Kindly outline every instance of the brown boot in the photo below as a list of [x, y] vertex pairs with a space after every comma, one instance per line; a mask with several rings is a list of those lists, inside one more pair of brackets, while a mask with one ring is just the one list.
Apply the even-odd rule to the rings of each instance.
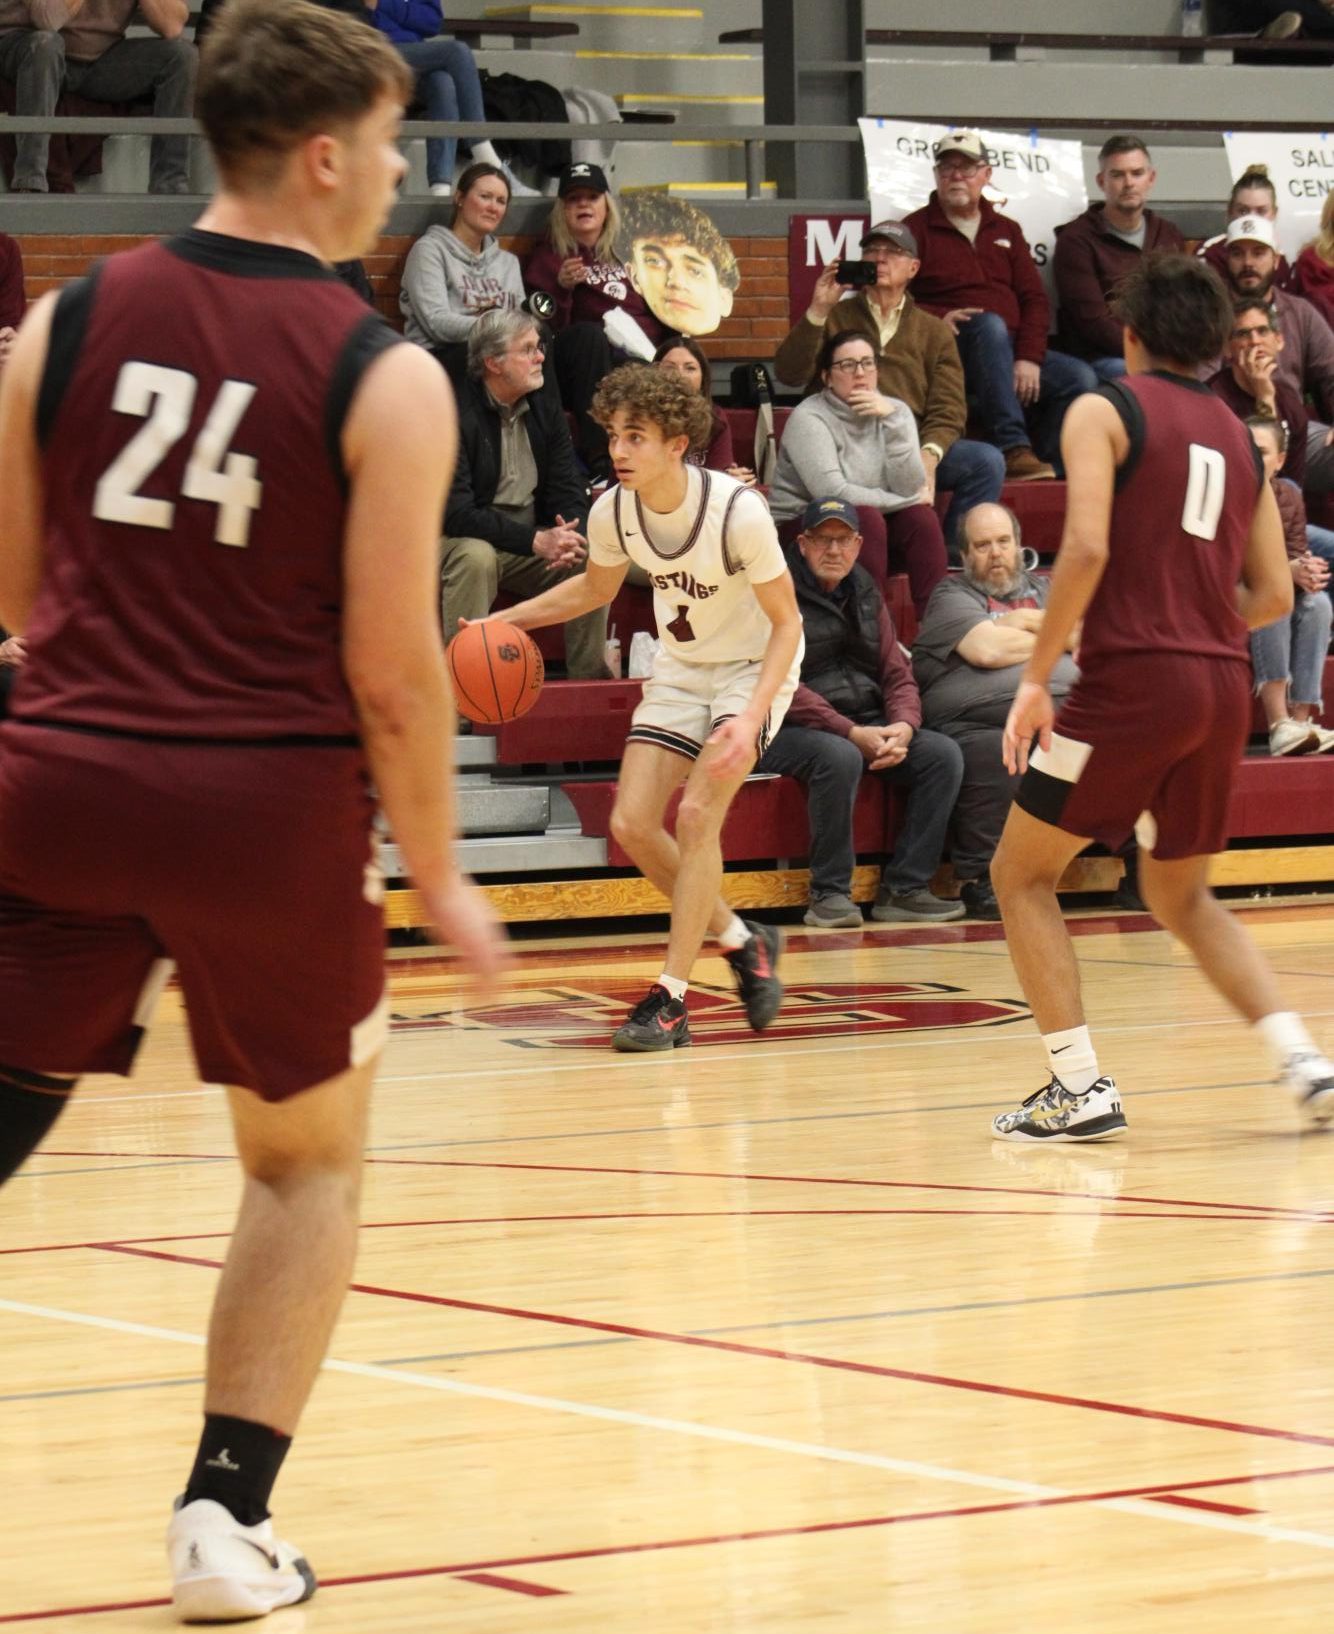
[[1031, 447], [1027, 445], [1020, 445], [1005, 451], [1005, 479], [1011, 481], [1053, 480], [1057, 474], [1052, 466], [1038, 459]]

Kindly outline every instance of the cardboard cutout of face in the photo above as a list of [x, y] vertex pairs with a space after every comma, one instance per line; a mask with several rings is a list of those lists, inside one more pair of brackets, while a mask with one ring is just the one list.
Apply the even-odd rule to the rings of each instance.
[[661, 193], [647, 193], [623, 199], [624, 239], [629, 248], [628, 261], [633, 285], [643, 296], [654, 316], [669, 329], [691, 337], [712, 334], [731, 312], [739, 278], [734, 253], [711, 219], [693, 204]]

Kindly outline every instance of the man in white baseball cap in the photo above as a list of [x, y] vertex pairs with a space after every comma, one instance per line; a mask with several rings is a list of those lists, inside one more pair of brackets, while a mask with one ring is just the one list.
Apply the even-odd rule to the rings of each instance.
[[923, 309], [942, 318], [957, 338], [969, 399], [990, 441], [1002, 451], [1009, 481], [1053, 478], [1064, 412], [1077, 395], [1097, 389], [1097, 377], [1086, 362], [1048, 348], [1051, 304], [1019, 222], [1000, 214], [982, 194], [992, 175], [985, 142], [976, 130], [953, 130], [932, 146], [936, 186], [926, 205], [905, 219], [918, 247], [920, 266], [911, 291]]
[[1308, 495], [1334, 492], [1334, 436], [1330, 423], [1334, 418], [1334, 334], [1321, 314], [1307, 300], [1280, 289], [1276, 281], [1279, 257], [1273, 220], [1260, 215], [1244, 214], [1231, 221], [1225, 233], [1227, 283], [1233, 299], [1267, 299], [1276, 307], [1285, 344], [1279, 355], [1276, 376], [1300, 397], [1310, 394], [1317, 407], [1307, 426], [1307, 460], [1304, 490]]

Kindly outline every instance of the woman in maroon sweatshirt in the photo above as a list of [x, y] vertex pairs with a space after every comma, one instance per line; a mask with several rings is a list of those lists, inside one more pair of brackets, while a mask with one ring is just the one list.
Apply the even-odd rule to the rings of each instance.
[[1301, 250], [1294, 267], [1293, 290], [1311, 302], [1330, 324], [1334, 327], [1334, 191], [1326, 195], [1321, 213], [1319, 231], [1314, 239]]

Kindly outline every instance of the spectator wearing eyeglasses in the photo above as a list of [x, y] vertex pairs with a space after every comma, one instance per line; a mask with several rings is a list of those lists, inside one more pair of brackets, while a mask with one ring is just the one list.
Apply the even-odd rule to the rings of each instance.
[[921, 307], [942, 317], [957, 337], [970, 401], [988, 436], [1005, 455], [1007, 480], [1037, 480], [1055, 477], [1063, 415], [1076, 396], [1097, 389], [1097, 377], [1087, 362], [1048, 348], [1051, 305], [1019, 222], [1000, 214], [982, 194], [993, 175], [980, 134], [963, 129], [939, 140], [933, 147], [936, 187], [925, 205], [906, 219], [919, 247], [921, 266], [911, 290]]
[[882, 589], [890, 567], [901, 561], [908, 574], [912, 599], [919, 613], [947, 569], [946, 547], [937, 514], [930, 503], [915, 418], [907, 404], [878, 390], [876, 350], [869, 339], [858, 332], [828, 334], [818, 355], [817, 372], [824, 389], [797, 405], [784, 430], [770, 496], [771, 509], [785, 545], [796, 539], [803, 513], [816, 498], [841, 499], [856, 510], [862, 542], [863, 569]]
[[806, 637], [800, 680], [785, 719], [756, 769], [793, 776], [806, 786], [810, 835], [810, 890], [805, 924], [825, 928], [859, 928], [863, 914], [850, 895], [854, 862], [853, 809], [862, 776], [874, 773], [907, 792], [906, 810], [883, 871], [871, 917], [877, 921], [938, 923], [963, 916], [963, 905], [936, 897], [928, 885], [940, 861], [948, 822], [964, 772], [960, 747], [942, 734], [922, 729], [921, 698], [878, 585], [857, 561], [862, 547], [858, 510], [838, 497], [821, 496], [806, 507], [788, 557]]
[[[459, 392], [459, 444], [455, 473], [446, 508], [441, 567], [441, 621], [447, 638], [457, 631], [460, 618], [477, 620], [489, 613], [501, 586], [527, 598], [583, 570], [587, 554], [588, 489], [579, 474], [569, 432], [557, 400], [544, 390], [544, 347], [533, 319], [519, 310], [499, 309], [480, 315], [467, 340], [468, 377]], [[567, 676], [576, 679], [605, 679], [606, 606], [564, 624]]]
[[1207, 381], [1210, 387], [1242, 420], [1257, 417], [1283, 423], [1286, 454], [1278, 474], [1301, 487], [1305, 480], [1307, 415], [1303, 400], [1290, 381], [1279, 374], [1279, 359], [1285, 343], [1277, 310], [1265, 297], [1243, 297], [1234, 302], [1234, 318], [1223, 367]]

